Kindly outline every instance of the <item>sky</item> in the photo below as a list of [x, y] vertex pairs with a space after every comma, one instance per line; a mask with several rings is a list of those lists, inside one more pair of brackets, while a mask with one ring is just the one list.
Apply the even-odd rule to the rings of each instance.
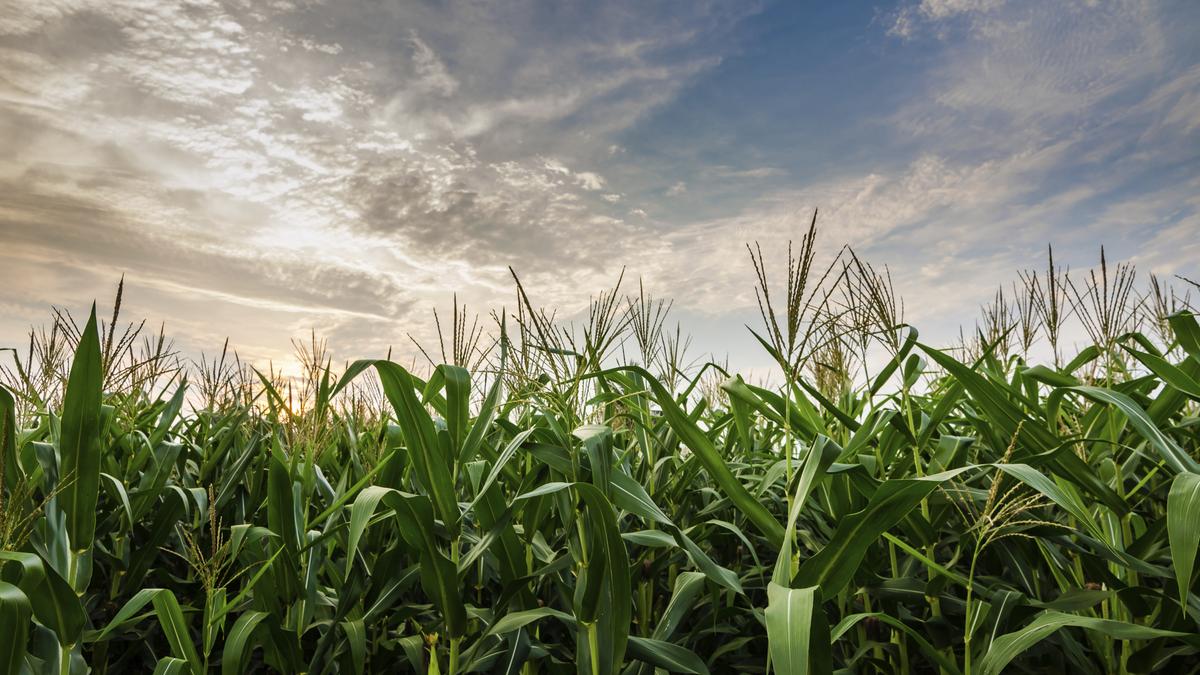
[[306, 0], [0, 0], [0, 346], [20, 346], [53, 305], [79, 311], [95, 299], [107, 308], [121, 275], [127, 280], [123, 314], [163, 323], [184, 354], [218, 350], [226, 337], [250, 361], [288, 363], [292, 339], [317, 331], [340, 360], [413, 350], [406, 334], [430, 339], [433, 307], [448, 314], [454, 293], [474, 312], [514, 306], [511, 265], [535, 301], [571, 318], [624, 271], [627, 287], [671, 298], [696, 353], [727, 357], [734, 369], [754, 369], [768, 361], [743, 326], [758, 321], [745, 242], [757, 241], [776, 264], [818, 207], [822, 251], [848, 244], [875, 265], [888, 265], [910, 322], [946, 342], [1017, 270], [1041, 265], [1048, 243], [1073, 270], [1093, 265], [1103, 243], [1111, 260], [1132, 260], [1143, 273], [1198, 275], [1200, 254], [1200, 3], [965, 0], [811, 3], [763, 1], [599, 2]]

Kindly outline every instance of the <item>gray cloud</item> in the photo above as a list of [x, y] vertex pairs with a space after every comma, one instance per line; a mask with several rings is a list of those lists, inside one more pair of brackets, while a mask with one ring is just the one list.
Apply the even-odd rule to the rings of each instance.
[[[3, 279], [21, 310], [2, 326], [6, 340], [18, 334], [36, 303], [83, 301], [125, 271], [146, 295], [144, 309], [167, 316], [199, 338], [215, 334], [199, 315], [207, 305], [237, 316], [247, 340], [265, 340], [271, 325], [289, 332], [314, 324], [364, 350], [394, 343], [416, 308], [455, 289], [484, 306], [508, 296], [507, 264], [520, 268], [533, 285], [546, 278], [556, 282], [542, 297], [548, 302], [581, 297], [613, 271], [610, 261], [633, 251], [646, 232], [644, 219], [626, 223], [627, 205], [618, 208], [600, 192], [608, 181], [591, 160], [609, 157], [607, 134], [630, 125], [720, 58], [713, 41], [754, 8], [743, 3], [679, 3], [649, 18], [638, 5], [547, 8], [522, 2], [363, 5], [352, 11], [324, 3], [104, 0], [51, 3], [6, 3], [0, 14], [0, 222], [5, 242]], [[59, 272], [36, 287], [32, 274], [53, 265]], [[544, 38], [538, 45], [523, 39], [532, 30]]]

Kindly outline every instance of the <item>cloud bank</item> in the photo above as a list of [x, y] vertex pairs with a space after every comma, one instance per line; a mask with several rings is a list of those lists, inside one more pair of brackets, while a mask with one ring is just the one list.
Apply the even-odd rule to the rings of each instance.
[[[850, 242], [876, 261], [891, 263], [902, 292], [922, 299], [915, 320], [956, 321], [1052, 240], [1077, 267], [1088, 263], [1101, 242], [1162, 272], [1195, 272], [1200, 170], [1200, 61], [1181, 20], [1182, 4], [933, 1], [875, 7], [872, 17], [833, 16], [871, 50], [871, 58], [909, 63], [899, 79], [867, 64], [864, 80], [826, 84], [820, 95], [851, 114], [796, 122], [808, 136], [871, 138], [839, 157], [784, 143], [768, 130], [789, 123], [793, 107], [821, 105], [804, 80], [855, 58], [852, 44], [775, 82], [765, 75], [797, 35], [770, 30], [790, 8], [741, 2], [554, 4], [528, 2], [370, 3], [77, 0], [73, 2], [0, 3], [0, 344], [15, 344], [51, 303], [81, 306], [129, 275], [129, 311], [165, 320], [187, 349], [214, 348], [227, 334], [253, 359], [285, 359], [288, 337], [317, 328], [343, 357], [374, 355], [429, 330], [428, 310], [455, 293], [478, 310], [513, 302], [507, 268], [515, 267], [538, 298], [572, 312], [626, 268], [724, 336], [744, 319], [752, 301], [742, 245], [751, 239], [781, 246], [819, 205], [828, 245]], [[759, 77], [771, 95], [704, 109], [695, 97], [716, 99]], [[732, 352], [735, 364], [758, 362], [752, 343], [709, 342], [702, 348]], [[857, 98], [859, 89], [887, 95], [897, 104], [883, 110]]]

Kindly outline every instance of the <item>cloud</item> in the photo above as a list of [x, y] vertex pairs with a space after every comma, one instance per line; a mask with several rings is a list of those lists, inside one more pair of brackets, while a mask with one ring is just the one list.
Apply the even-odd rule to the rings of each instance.
[[915, 26], [933, 31], [941, 58], [926, 76], [926, 96], [915, 96], [895, 119], [908, 131], [926, 139], [944, 138], [957, 130], [970, 129], [972, 134], [963, 134], [959, 144], [1036, 141], [1064, 126], [1085, 127], [1103, 120], [1093, 113], [1113, 101], [1128, 104], [1160, 75], [1171, 70], [1167, 61], [1172, 39], [1165, 10], [1149, 4], [1114, 2], [1089, 3], [983, 2], [972, 0], [925, 0], [919, 4], [903, 6], [899, 14], [911, 38]]
[[449, 96], [455, 93], [459, 86], [459, 81], [450, 75], [445, 65], [433, 50], [423, 41], [419, 37], [415, 30], [410, 32], [410, 42], [412, 46], [414, 67], [418, 76], [415, 87], [419, 92], [428, 92], [444, 96]]
[[920, 0], [919, 2], [903, 4], [891, 14], [891, 25], [888, 31], [889, 35], [904, 38], [912, 38], [917, 31], [926, 28], [942, 30], [948, 20], [965, 16], [976, 20], [989, 15], [1006, 4], [1006, 0]]
[[599, 175], [593, 172], [579, 172], [575, 174], [576, 182], [586, 190], [593, 191], [602, 189], [605, 184], [605, 180]]
[[[155, 299], [157, 309], [201, 336], [211, 333], [196, 319], [202, 305], [221, 305], [248, 326], [254, 311], [292, 331], [307, 323], [332, 330], [364, 348], [381, 344], [363, 326], [397, 326], [421, 306], [454, 290], [481, 309], [509, 297], [508, 265], [513, 265], [532, 286], [553, 278], [542, 299], [578, 303], [611, 275], [606, 260], [627, 255], [650, 235], [643, 210], [632, 204], [632, 222], [611, 211], [617, 197], [597, 163], [624, 152], [612, 138], [718, 62], [730, 27], [759, 8], [745, 3], [684, 3], [653, 10], [636, 5], [568, 8], [552, 17], [525, 3], [465, 3], [440, 6], [358, 4], [352, 8], [311, 4], [117, 0], [110, 2], [6, 3], [0, 15], [0, 226], [5, 232], [8, 292], [47, 303], [79, 298], [125, 271]], [[33, 288], [30, 271], [53, 261], [66, 283]], [[3, 323], [4, 341], [19, 331], [18, 322]], [[260, 324], [253, 340], [270, 333]]]
[[676, 196], [684, 194], [687, 190], [687, 184], [683, 181], [677, 181], [668, 188], [666, 192], [666, 196]]

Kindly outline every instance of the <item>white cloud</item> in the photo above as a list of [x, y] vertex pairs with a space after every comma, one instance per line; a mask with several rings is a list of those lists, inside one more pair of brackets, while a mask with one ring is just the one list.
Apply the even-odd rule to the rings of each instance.
[[[648, 251], [653, 226], [639, 200], [630, 200], [628, 219], [607, 215], [621, 195], [597, 166], [627, 152], [613, 137], [720, 61], [721, 32], [757, 7], [742, 3], [674, 7], [669, 30], [639, 16], [646, 7], [578, 7], [588, 20], [564, 15], [562, 31], [531, 31], [535, 44], [496, 33], [496, 25], [520, 26], [542, 20], [519, 5], [389, 6], [243, 5], [204, 0], [168, 1], [117, 0], [111, 3], [20, 3], [0, 13], [0, 34], [44, 32], [44, 39], [0, 42], [0, 181], [0, 221], [8, 237], [6, 277], [10, 291], [44, 304], [88, 296], [124, 270], [150, 301], [129, 308], [167, 317], [201, 345], [219, 323], [196, 319], [206, 306], [219, 306], [240, 338], [258, 342], [257, 354], [272, 354], [263, 341], [287, 342], [278, 332], [321, 326], [364, 355], [415, 325], [410, 312], [452, 290], [481, 310], [504, 301], [511, 291], [506, 265], [516, 266], [543, 302], [579, 306], [610, 274], [597, 250], [632, 259], [635, 246]], [[26, 288], [52, 256], [60, 283]], [[25, 318], [0, 321], [0, 343], [23, 329]]]
[[933, 20], [942, 19], [966, 13], [987, 12], [995, 9], [1004, 4], [1004, 0], [921, 0], [917, 10], [926, 17]]
[[601, 190], [605, 184], [603, 177], [593, 172], [579, 172], [575, 174], [575, 179], [578, 184], [585, 189], [591, 191]]
[[414, 66], [418, 77], [415, 85], [419, 91], [434, 93], [443, 96], [450, 96], [458, 90], [459, 81], [450, 75], [446, 66], [434, 51], [418, 35], [414, 29], [410, 34], [409, 40], [412, 46]]

